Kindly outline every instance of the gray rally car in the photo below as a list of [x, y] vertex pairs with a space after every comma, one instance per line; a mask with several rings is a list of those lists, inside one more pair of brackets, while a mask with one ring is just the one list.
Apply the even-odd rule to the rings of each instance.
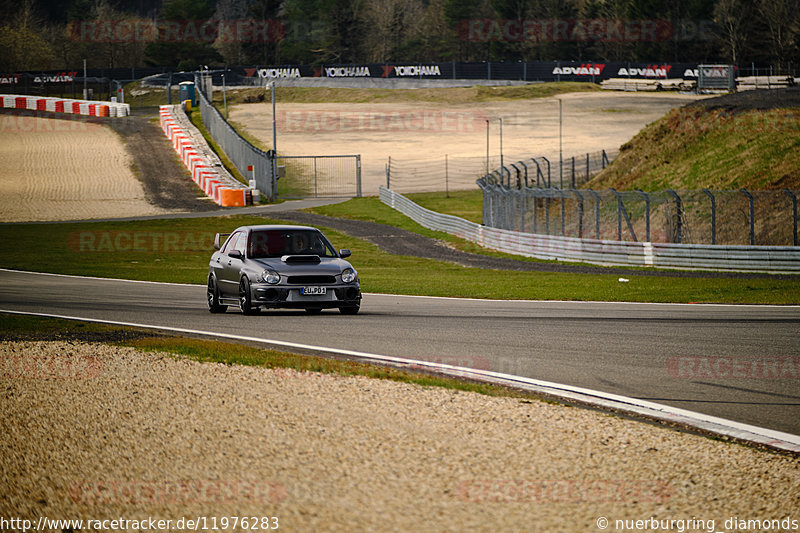
[[316, 314], [326, 308], [338, 308], [342, 314], [357, 314], [360, 308], [361, 291], [357, 272], [345, 258], [350, 256], [350, 250], [336, 251], [326, 237], [316, 228], [301, 226], [264, 225], [239, 227], [232, 234], [217, 234], [214, 243], [216, 251], [210, 259], [207, 292], [208, 310], [213, 313], [225, 312], [228, 306], [238, 306], [244, 314], [257, 313], [260, 308], [300, 308]]

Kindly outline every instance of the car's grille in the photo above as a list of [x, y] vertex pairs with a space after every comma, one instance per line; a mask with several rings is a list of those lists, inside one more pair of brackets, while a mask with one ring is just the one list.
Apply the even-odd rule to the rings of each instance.
[[302, 285], [315, 284], [332, 284], [336, 282], [335, 276], [321, 275], [305, 275], [299, 276], [289, 276], [286, 281], [290, 284]]

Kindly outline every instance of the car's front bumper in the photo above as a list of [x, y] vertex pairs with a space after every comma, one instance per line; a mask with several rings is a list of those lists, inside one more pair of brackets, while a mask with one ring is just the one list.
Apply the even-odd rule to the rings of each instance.
[[359, 284], [325, 285], [326, 293], [322, 295], [301, 295], [302, 286], [272, 285], [259, 283], [251, 285], [251, 305], [269, 308], [334, 308], [359, 306], [362, 298]]

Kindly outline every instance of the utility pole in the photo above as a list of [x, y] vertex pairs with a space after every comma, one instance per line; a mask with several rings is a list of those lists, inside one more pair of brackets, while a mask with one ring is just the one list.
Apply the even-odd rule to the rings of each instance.
[[490, 130], [489, 128], [490, 122], [487, 118], [486, 123], [486, 177], [490, 176], [489, 175], [489, 136]]

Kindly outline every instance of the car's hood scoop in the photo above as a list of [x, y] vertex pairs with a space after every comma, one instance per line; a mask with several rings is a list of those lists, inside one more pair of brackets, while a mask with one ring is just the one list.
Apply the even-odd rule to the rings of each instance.
[[281, 257], [281, 261], [288, 264], [318, 264], [322, 261], [318, 255], [285, 255]]

